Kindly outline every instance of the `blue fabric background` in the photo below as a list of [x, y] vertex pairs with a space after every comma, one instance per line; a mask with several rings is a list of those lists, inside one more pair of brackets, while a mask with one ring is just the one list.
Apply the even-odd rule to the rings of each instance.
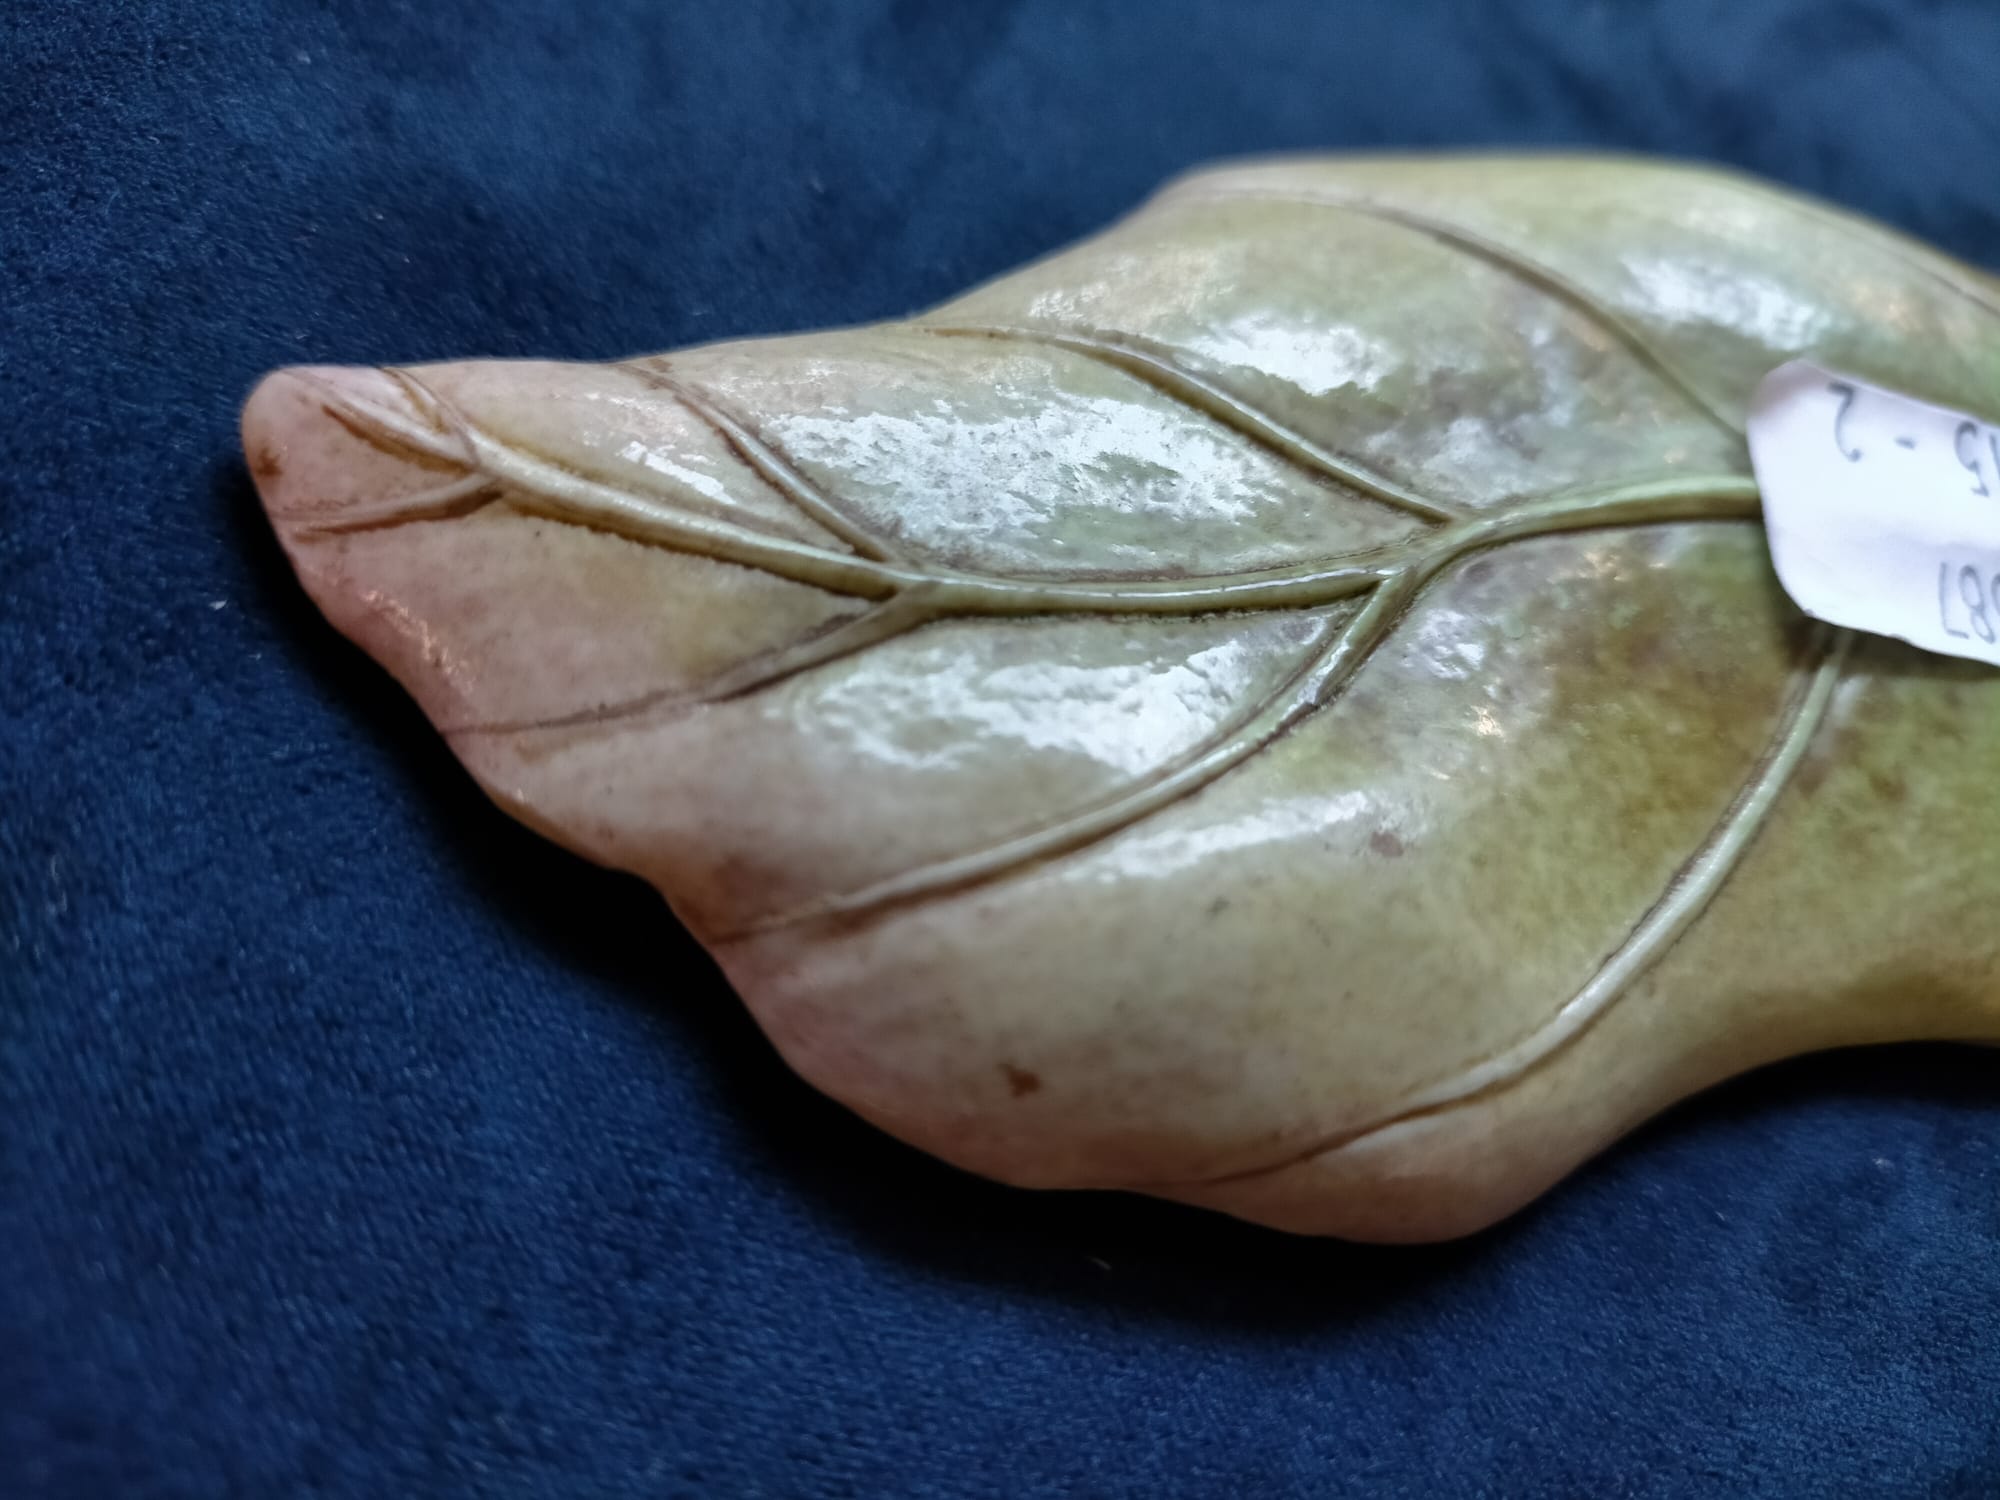
[[1972, 258], [2000, 259], [2000, 10], [1985, 0], [1389, 0], [1360, 4], [544, 0], [5, 0], [0, 41], [0, 1497], [797, 1496], [910, 1497], [1988, 1495], [2000, 1493], [2000, 1068], [1989, 1053], [1933, 1047], [1803, 1061], [1678, 1109], [1497, 1233], [1424, 1252], [1302, 1242], [1135, 1200], [1022, 1195], [959, 1176], [857, 1123], [789, 1077], [689, 940], [642, 887], [575, 862], [493, 812], [393, 685], [317, 619], [263, 526], [233, 441], [236, 406], [259, 371], [279, 363], [505, 355], [601, 357], [905, 312], [1098, 226], [1169, 174], [1212, 155], [1273, 148], [1565, 141], [1728, 159], [1874, 212]]

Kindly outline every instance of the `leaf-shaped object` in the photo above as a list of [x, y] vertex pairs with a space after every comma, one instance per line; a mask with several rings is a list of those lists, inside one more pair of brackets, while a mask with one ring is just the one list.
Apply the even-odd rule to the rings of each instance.
[[2000, 687], [1989, 670], [1811, 626], [1773, 583], [1741, 428], [1758, 377], [1797, 354], [1988, 415], [2000, 390], [2000, 300], [1988, 278], [1878, 227], [1739, 178], [1673, 166], [1590, 158], [1301, 160], [1231, 167], [1183, 179], [1108, 233], [910, 321], [596, 366], [516, 362], [280, 372], [258, 389], [244, 416], [250, 465], [303, 581], [331, 618], [401, 678], [499, 804], [579, 852], [651, 880], [710, 948], [793, 1066], [872, 1121], [963, 1166], [1021, 1184], [1132, 1187], [1294, 1229], [1390, 1240], [1450, 1236], [1507, 1214], [1642, 1117], [1724, 1075], [1800, 1049], [1892, 1038], [1996, 1032], [1992, 755], [2000, 745]]

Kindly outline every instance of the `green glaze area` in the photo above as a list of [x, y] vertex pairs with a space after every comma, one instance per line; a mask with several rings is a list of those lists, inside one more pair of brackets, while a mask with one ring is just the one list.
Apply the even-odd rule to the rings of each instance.
[[1741, 427], [1757, 379], [1799, 355], [1991, 417], [2000, 398], [2000, 308], [1991, 279], [1862, 220], [1738, 177], [1653, 162], [1557, 157], [1308, 159], [1228, 166], [1185, 179], [1107, 232], [902, 324], [728, 344], [600, 367], [486, 363], [274, 376], [245, 413], [254, 469], [301, 575], [330, 614], [404, 680], [501, 805], [574, 848], [654, 881], [714, 950], [772, 1038], [806, 1077], [905, 1138], [979, 1171], [1033, 1185], [1137, 1187], [1303, 1231], [1410, 1240], [1464, 1232], [1515, 1209], [1636, 1121], [1708, 1082], [1793, 1050], [1902, 1036], [1999, 1035], [1984, 782], [2000, 727], [1995, 674], [1808, 622], [1772, 577]]

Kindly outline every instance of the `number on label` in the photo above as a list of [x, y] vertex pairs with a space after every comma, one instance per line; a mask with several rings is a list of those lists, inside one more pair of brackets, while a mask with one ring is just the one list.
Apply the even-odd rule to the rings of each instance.
[[1850, 462], [1857, 462], [1864, 456], [1858, 447], [1850, 448], [1844, 436], [1845, 423], [1857, 396], [1857, 388], [1845, 382], [1829, 382], [1828, 390], [1840, 398], [1840, 405], [1835, 415], [1833, 436], [1837, 450]]
[[1988, 611], [1985, 587], [1976, 568], [1966, 564], [1959, 571], [1959, 591], [1961, 599], [1967, 606], [1968, 622], [1979, 639], [1991, 645], [1996, 639], [1995, 627]]
[[[1979, 446], [1979, 430], [1977, 424], [1968, 420], [1960, 424], [1955, 437], [1956, 454], [1961, 464], [1973, 474], [1975, 483], [1972, 493], [1982, 497], [1991, 495], [1983, 476]], [[1970, 442], [1971, 454], [1967, 454], [1968, 438]]]

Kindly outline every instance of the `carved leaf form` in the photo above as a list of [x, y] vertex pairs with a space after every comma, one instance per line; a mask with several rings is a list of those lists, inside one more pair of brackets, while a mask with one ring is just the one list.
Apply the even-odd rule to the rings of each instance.
[[1771, 579], [1741, 427], [1750, 391], [1770, 367], [1801, 353], [1928, 398], [1990, 413], [2000, 386], [2000, 303], [1986, 277], [1867, 223], [1720, 173], [1602, 159], [1375, 160], [1256, 163], [1191, 176], [1099, 237], [902, 324], [722, 345], [606, 366], [479, 362], [389, 371], [298, 369], [267, 380], [246, 409], [245, 443], [275, 523], [314, 598], [406, 684], [498, 803], [575, 850], [653, 881], [710, 947], [787, 1058], [807, 1077], [890, 1130], [973, 1169], [1025, 1184], [1134, 1187], [1294, 1229], [1394, 1240], [1457, 1234], [1511, 1211], [1635, 1121], [1724, 1074], [1810, 1046], [1994, 1030], [1990, 765], [2000, 708], [1991, 673], [1809, 626]]

